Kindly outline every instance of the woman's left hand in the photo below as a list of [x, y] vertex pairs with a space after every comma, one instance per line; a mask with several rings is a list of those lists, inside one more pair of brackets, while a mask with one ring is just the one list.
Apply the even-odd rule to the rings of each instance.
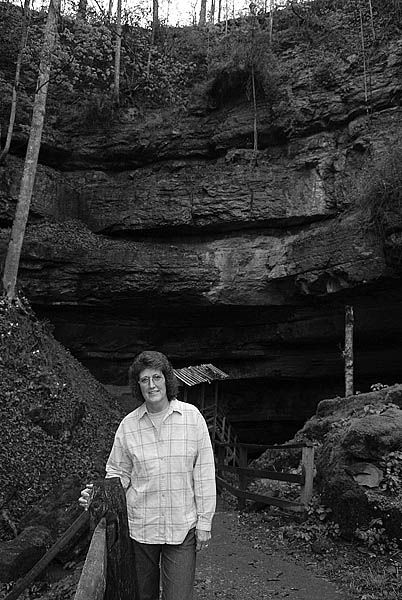
[[211, 538], [211, 534], [210, 531], [198, 530], [196, 528], [196, 550], [197, 552], [203, 549], [208, 547], [208, 542]]

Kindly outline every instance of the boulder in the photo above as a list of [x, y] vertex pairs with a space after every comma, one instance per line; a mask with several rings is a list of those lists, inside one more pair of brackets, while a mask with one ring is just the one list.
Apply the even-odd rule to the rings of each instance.
[[[82, 512], [82, 508], [77, 505], [81, 490], [85, 484], [77, 473], [68, 477], [28, 510], [17, 523], [21, 533], [13, 540], [0, 543], [0, 581], [12, 581], [24, 575], [63, 534], [78, 517]], [[67, 562], [87, 548], [89, 537], [88, 527], [83, 527], [60, 550], [56, 558], [59, 563]]]
[[375, 523], [380, 523], [388, 536], [400, 542], [402, 523], [402, 503], [399, 492], [395, 493], [394, 488], [388, 485], [388, 477], [399, 474], [389, 473], [385, 468], [387, 459], [391, 453], [400, 449], [402, 441], [402, 408], [393, 403], [394, 399], [400, 402], [402, 391], [402, 386], [398, 385], [362, 395], [323, 401], [318, 405], [317, 414], [308, 421], [298, 435], [301, 439], [307, 438], [318, 443], [316, 459], [317, 472], [316, 483], [323, 503], [332, 509], [332, 517], [340, 526], [341, 533], [347, 537], [353, 537], [357, 529], [367, 529]]
[[52, 543], [52, 535], [48, 528], [43, 526], [28, 526], [14, 540], [0, 543], [0, 581], [5, 582], [14, 581], [22, 576], [33, 567], [36, 562], [43, 556]]

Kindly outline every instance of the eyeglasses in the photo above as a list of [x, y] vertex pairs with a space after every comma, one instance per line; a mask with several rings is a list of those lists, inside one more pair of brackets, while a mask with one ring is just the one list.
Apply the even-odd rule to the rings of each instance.
[[155, 385], [161, 384], [164, 379], [164, 375], [156, 374], [150, 377], [143, 377], [139, 379], [140, 386], [141, 385], [146, 386], [150, 384], [151, 380], [152, 380]]

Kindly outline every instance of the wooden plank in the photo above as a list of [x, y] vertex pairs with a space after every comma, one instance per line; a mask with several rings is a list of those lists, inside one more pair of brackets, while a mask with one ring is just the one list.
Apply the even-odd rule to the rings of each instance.
[[354, 350], [353, 346], [354, 328], [354, 310], [352, 305], [345, 305], [345, 336], [344, 359], [345, 385], [345, 397], [353, 396], [354, 391]]
[[302, 453], [302, 465], [304, 476], [304, 481], [302, 485], [300, 497], [302, 504], [306, 507], [310, 502], [312, 497], [313, 491], [314, 469], [314, 446], [303, 448]]
[[248, 477], [277, 480], [278, 481], [284, 481], [294, 483], [301, 485], [304, 483], [305, 479], [304, 475], [273, 471], [256, 469], [250, 468], [236, 467], [224, 465], [220, 465], [219, 468], [220, 471], [232, 472], [241, 475], [245, 475]]
[[106, 549], [106, 519], [102, 518], [97, 525], [93, 534], [91, 542], [76, 591], [74, 600], [103, 600], [106, 587], [107, 556]]
[[291, 501], [275, 497], [268, 496], [260, 494], [240, 490], [234, 487], [218, 476], [216, 477], [218, 485], [228, 490], [234, 496], [266, 504], [280, 507], [295, 511], [300, 512], [304, 510], [304, 506], [298, 502]]
[[22, 579], [17, 582], [9, 594], [3, 600], [16, 600], [20, 595], [38, 576], [72, 538], [83, 528], [88, 525], [88, 514], [85, 510], [72, 524], [64, 533], [61, 537], [31, 569]]
[[[263, 451], [268, 449], [275, 450], [280, 450], [280, 451], [292, 449], [301, 449], [310, 445], [308, 444], [302, 443], [283, 445], [272, 445], [254, 444], [242, 443], [238, 445], [244, 446], [247, 450], [256, 451]], [[230, 444], [223, 442], [217, 442], [221, 445], [225, 446]]]
[[[247, 451], [244, 447], [240, 446], [239, 449], [239, 466], [243, 468], [237, 470], [239, 478], [239, 487], [241, 491], [246, 491], [247, 483], [247, 477], [245, 473], [246, 470], [248, 457], [247, 456]], [[245, 507], [245, 498], [242, 496], [238, 496], [238, 509], [242, 511]], [[236, 467], [231, 467], [234, 468], [236, 471]]]
[[266, 450], [264, 449], [278, 450], [297, 449], [297, 448], [301, 449], [309, 444], [303, 443], [297, 443], [282, 445], [275, 445], [253, 444], [246, 444], [248, 443], [241, 444], [245, 447], [251, 450]]
[[97, 522], [102, 516], [106, 516], [107, 564], [106, 591], [103, 600], [136, 600], [136, 579], [133, 565], [134, 561], [132, 544], [129, 534], [126, 501], [125, 493], [118, 477], [98, 481], [89, 510], [98, 515]]

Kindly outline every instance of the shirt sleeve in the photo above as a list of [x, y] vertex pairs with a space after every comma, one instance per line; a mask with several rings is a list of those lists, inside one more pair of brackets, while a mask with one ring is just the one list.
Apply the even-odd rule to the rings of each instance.
[[132, 461], [126, 447], [124, 436], [124, 426], [122, 422], [119, 426], [115, 435], [114, 442], [109, 457], [106, 464], [106, 478], [119, 477], [122, 485], [126, 491], [129, 486], [131, 481], [132, 465]]
[[196, 528], [200, 530], [211, 531], [212, 520], [215, 512], [216, 504], [215, 464], [213, 451], [209, 432], [205, 420], [199, 412], [197, 425], [198, 427], [198, 450], [193, 472], [195, 500], [197, 511], [197, 521]]

